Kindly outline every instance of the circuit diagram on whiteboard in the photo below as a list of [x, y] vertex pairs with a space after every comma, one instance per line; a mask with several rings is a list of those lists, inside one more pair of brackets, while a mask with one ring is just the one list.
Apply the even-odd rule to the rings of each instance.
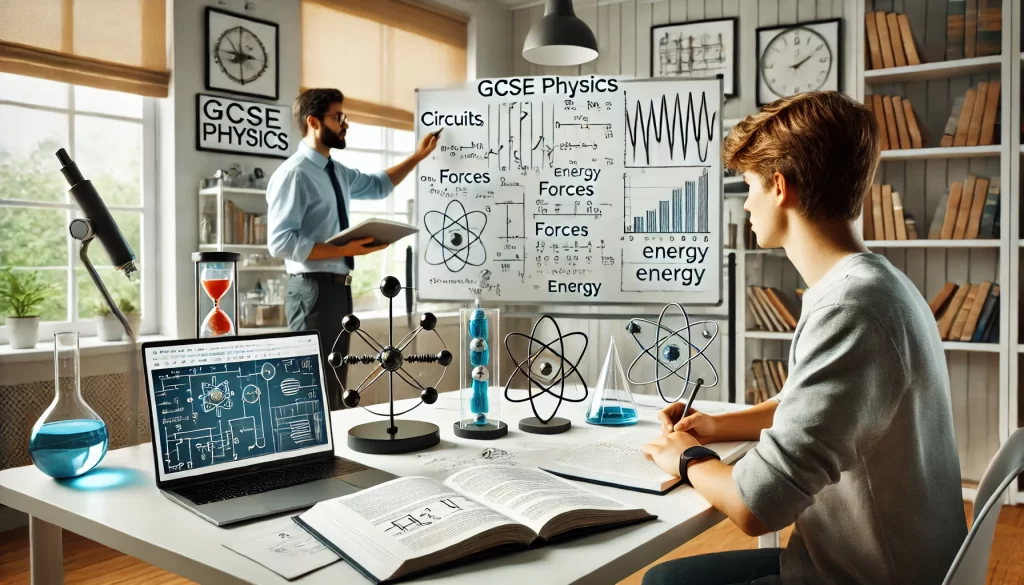
[[216, 365], [194, 366], [156, 370], [152, 375], [156, 416], [162, 429], [161, 437], [153, 440], [163, 440], [163, 464], [165, 472], [169, 473], [226, 462], [293, 450], [327, 443], [325, 415], [318, 362], [315, 356], [252, 360]]

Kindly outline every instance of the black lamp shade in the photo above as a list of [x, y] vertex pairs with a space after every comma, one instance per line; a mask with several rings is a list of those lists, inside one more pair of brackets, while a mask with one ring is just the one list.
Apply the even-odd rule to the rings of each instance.
[[527, 61], [544, 66], [572, 66], [590, 62], [598, 57], [597, 40], [587, 24], [575, 16], [571, 0], [548, 0], [544, 17], [532, 26], [525, 40], [522, 54]]

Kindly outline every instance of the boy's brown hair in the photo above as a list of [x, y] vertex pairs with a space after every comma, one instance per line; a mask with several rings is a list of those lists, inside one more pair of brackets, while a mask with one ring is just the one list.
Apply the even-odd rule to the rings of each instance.
[[772, 102], [734, 127], [723, 144], [723, 165], [739, 172], [751, 171], [758, 176], [766, 189], [770, 187], [775, 172], [781, 173], [789, 184], [796, 188], [798, 209], [807, 218], [820, 221], [838, 219], [855, 220], [862, 211], [864, 194], [873, 182], [879, 159], [880, 143], [879, 133], [874, 117], [868, 109], [838, 91], [804, 93]]

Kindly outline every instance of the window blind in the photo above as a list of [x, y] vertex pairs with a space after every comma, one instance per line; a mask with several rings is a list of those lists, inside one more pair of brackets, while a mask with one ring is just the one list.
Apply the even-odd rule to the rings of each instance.
[[301, 88], [335, 87], [345, 94], [345, 114], [355, 122], [404, 130], [413, 130], [417, 88], [443, 87], [460, 84], [466, 80], [467, 20], [457, 15], [439, 12], [424, 6], [398, 0], [303, 0], [301, 10], [302, 57]]
[[167, 97], [170, 76], [166, 61], [166, 0], [17, 0], [0, 2], [0, 71], [43, 78], [63, 82], [156, 97]]

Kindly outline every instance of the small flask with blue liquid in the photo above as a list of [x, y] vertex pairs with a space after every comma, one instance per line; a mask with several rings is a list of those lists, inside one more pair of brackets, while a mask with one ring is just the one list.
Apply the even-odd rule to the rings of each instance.
[[29, 449], [33, 464], [44, 473], [57, 479], [77, 477], [94, 469], [104, 459], [108, 446], [108, 434], [106, 425], [96, 412], [91, 409], [82, 397], [80, 389], [79, 362], [79, 340], [77, 332], [62, 332], [54, 335], [55, 371], [55, 398], [31, 429]]

